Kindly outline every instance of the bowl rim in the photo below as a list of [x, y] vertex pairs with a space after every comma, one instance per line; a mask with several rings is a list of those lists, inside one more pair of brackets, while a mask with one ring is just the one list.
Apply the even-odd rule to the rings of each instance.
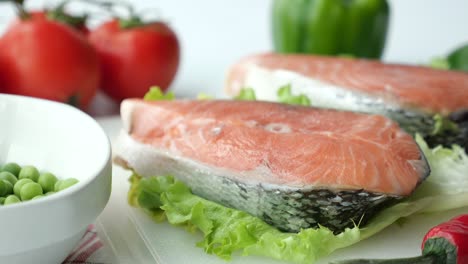
[[63, 103], [50, 100], [20, 95], [15, 95], [0, 93], [0, 101], [4, 98], [8, 98], [13, 100], [34, 101], [42, 105], [50, 104], [67, 110], [86, 120], [94, 125], [94, 129], [96, 133], [105, 143], [104, 155], [101, 159], [99, 164], [92, 173], [89, 174], [90, 176], [82, 180], [72, 186], [61, 191], [48, 196], [44, 196], [43, 198], [29, 201], [12, 204], [7, 206], [1, 205], [0, 208], [0, 214], [9, 210], [15, 210], [21, 208], [25, 208], [61, 199], [64, 197], [73, 195], [90, 184], [99, 176], [103, 173], [111, 160], [112, 154], [112, 150], [110, 140], [104, 130], [95, 119], [83, 111], [73, 106]]

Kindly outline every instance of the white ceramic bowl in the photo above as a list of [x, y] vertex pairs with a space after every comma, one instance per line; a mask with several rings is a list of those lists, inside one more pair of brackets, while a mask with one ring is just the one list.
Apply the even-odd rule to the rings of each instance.
[[68, 105], [49, 101], [25, 97], [0, 94], [0, 163], [15, 162], [21, 165], [33, 165], [40, 169], [52, 172], [59, 178], [77, 178], [79, 182], [71, 187], [55, 194], [41, 199], [0, 207], [0, 263], [10, 264], [23, 263], [48, 264], [61, 263], [80, 240], [87, 228], [99, 215], [108, 201], [111, 190], [111, 149], [109, 140], [103, 130], [91, 117]]

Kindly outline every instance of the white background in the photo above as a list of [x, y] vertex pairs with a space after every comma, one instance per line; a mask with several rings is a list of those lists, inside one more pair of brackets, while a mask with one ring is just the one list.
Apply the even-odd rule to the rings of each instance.
[[[222, 86], [225, 73], [229, 65], [243, 56], [256, 52], [270, 51], [272, 47], [270, 32], [270, 0], [136, 0], [131, 2], [140, 10], [156, 8], [163, 19], [169, 22], [179, 36], [182, 46], [182, 63], [175, 81], [172, 85], [172, 89], [179, 95], [186, 96], [193, 96], [202, 91], [219, 96], [223, 95]], [[468, 42], [468, 0], [390, 0], [392, 14], [390, 30], [384, 59], [388, 61], [400, 62], [425, 63], [432, 57], [443, 55], [457, 46]], [[0, 4], [0, 32], [4, 29], [14, 16], [13, 9], [7, 4]], [[43, 6], [44, 1], [26, 0], [29, 7], [38, 7]], [[57, 1], [45, 1], [50, 4]]]

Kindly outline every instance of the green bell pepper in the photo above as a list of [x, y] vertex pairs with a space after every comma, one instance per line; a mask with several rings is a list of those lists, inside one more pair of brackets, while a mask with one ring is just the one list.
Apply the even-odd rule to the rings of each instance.
[[380, 58], [384, 49], [390, 15], [390, 9], [386, 0], [273, 0], [272, 23], [274, 48], [277, 52], [286, 53], [310, 53], [328, 55], [349, 55], [357, 57], [374, 58]]
[[451, 52], [447, 58], [449, 64], [449, 68], [453, 70], [467, 71], [468, 73], [468, 44], [466, 45], [461, 47]]

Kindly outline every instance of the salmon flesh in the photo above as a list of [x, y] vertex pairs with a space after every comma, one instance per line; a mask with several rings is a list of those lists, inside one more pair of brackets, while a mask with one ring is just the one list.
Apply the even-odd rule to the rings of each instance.
[[121, 114], [124, 127], [115, 145], [115, 161], [145, 177], [170, 174], [187, 184], [195, 194], [223, 205], [247, 212], [284, 231], [296, 232], [304, 228], [325, 226], [335, 232], [339, 232], [358, 223], [364, 224], [380, 210], [411, 194], [430, 172], [428, 164], [415, 141], [391, 119], [381, 116], [257, 101], [189, 100], [163, 101], [147, 101], [136, 99], [126, 99], [121, 106]]
[[[276, 94], [278, 87], [285, 85], [291, 85], [291, 92], [304, 94], [311, 98], [312, 106], [384, 115], [396, 121], [410, 134], [420, 133], [431, 146], [441, 144], [447, 146], [456, 143], [468, 149], [468, 74], [463, 72], [440, 70], [423, 67], [393, 64], [385, 64], [378, 61], [369, 60], [309, 55], [289, 55], [269, 53], [250, 56], [243, 59], [231, 67], [226, 80], [226, 92], [231, 95], [237, 95], [242, 88], [247, 87], [253, 88], [256, 92], [257, 98], [261, 100], [276, 100]], [[435, 121], [433, 117], [438, 114], [458, 124], [459, 130], [433, 135]]]

